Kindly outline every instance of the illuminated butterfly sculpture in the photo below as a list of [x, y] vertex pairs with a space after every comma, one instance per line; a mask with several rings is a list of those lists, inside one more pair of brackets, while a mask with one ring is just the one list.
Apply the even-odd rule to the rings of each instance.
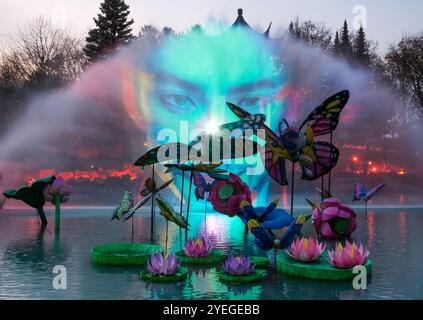
[[189, 225], [188, 223], [181, 214], [177, 213], [173, 208], [174, 207], [168, 203], [164, 198], [159, 195], [156, 199], [156, 203], [159, 209], [160, 209], [160, 213], [164, 218], [165, 216], [166, 220], [174, 223], [178, 226], [184, 229], [189, 229]]
[[[277, 265], [276, 258], [278, 249], [286, 249], [291, 245], [294, 239], [300, 232], [306, 221], [310, 219], [312, 215], [300, 215], [295, 219], [282, 209], [276, 208], [278, 202], [276, 198], [271, 204], [264, 208], [260, 207], [255, 209], [248, 201], [242, 201], [241, 206], [242, 211], [238, 215], [255, 237], [254, 243], [262, 250], [275, 250], [274, 258], [275, 274], [278, 273], [276, 269]], [[285, 232], [278, 236], [273, 233], [272, 229], [280, 229], [282, 228], [286, 228]]]
[[[129, 212], [134, 205], [134, 201], [133, 196], [131, 192], [125, 190], [124, 193], [123, 197], [119, 204], [119, 205], [113, 212], [112, 216], [111, 221], [115, 219], [118, 220], [122, 220], [125, 215]], [[132, 224], [131, 230], [131, 234], [132, 244], [134, 241], [134, 222], [132, 218], [131, 222]]]
[[359, 183], [355, 183], [355, 191], [353, 197], [353, 201], [364, 201], [365, 203], [365, 209], [367, 214], [367, 202], [375, 196], [385, 185], [386, 184], [379, 184], [371, 189], [369, 190], [363, 185]]
[[132, 193], [128, 191], [124, 191], [124, 194], [122, 199], [119, 204], [120, 205], [114, 209], [112, 216], [111, 221], [115, 219], [117, 220], [121, 220], [124, 216], [124, 215], [128, 213], [133, 206], [134, 204]]
[[[285, 249], [289, 247], [297, 234], [300, 232], [305, 222], [311, 218], [311, 214], [307, 215], [300, 215], [295, 219], [288, 214], [285, 210], [276, 208], [277, 204], [275, 199], [271, 204], [264, 208], [255, 208], [247, 201], [243, 201], [241, 204], [242, 211], [239, 215], [243, 222], [247, 224], [250, 231], [255, 237], [255, 242], [258, 247], [263, 250], [278, 249]], [[276, 236], [272, 231], [272, 229], [279, 229], [287, 227], [287, 230], [280, 236]]]
[[205, 177], [204, 177], [202, 173], [198, 172], [194, 172], [193, 177], [193, 179], [195, 187], [194, 193], [197, 200], [205, 200], [204, 217], [204, 223], [206, 233], [207, 231], [207, 207], [208, 197], [212, 188], [216, 181], [216, 180], [211, 181], [213, 182], [207, 182]]
[[[233, 159], [250, 156], [257, 153], [259, 149], [257, 142], [249, 140], [245, 137], [231, 137], [223, 135], [216, 135], [213, 137], [207, 134], [201, 134], [188, 144], [189, 145], [179, 142], [174, 142], [166, 143], [149, 150], [136, 161], [133, 165], [143, 167], [161, 162], [170, 161], [176, 161], [179, 166], [191, 160], [198, 160], [201, 156], [203, 150], [207, 150], [206, 154], [210, 155], [208, 159], [202, 159], [207, 161], [203, 161], [208, 163], [216, 162], [216, 158], [220, 161], [227, 159]], [[229, 146], [229, 152], [224, 152], [224, 148], [221, 148], [221, 145]], [[195, 155], [196, 159], [190, 159], [190, 155]], [[219, 155], [214, 155], [217, 149], [219, 151]], [[224, 129], [223, 125], [220, 129]]]
[[145, 197], [131, 208], [131, 209], [126, 212], [123, 218], [123, 222], [129, 219], [134, 215], [136, 211], [144, 205], [155, 195], [162, 190], [169, 186], [174, 180], [175, 179], [172, 179], [162, 184], [161, 186], [157, 187], [155, 182], [153, 179], [149, 178], [146, 181], [144, 189], [140, 191], [141, 196]]
[[223, 169], [218, 168], [222, 163], [216, 164], [207, 164], [199, 163], [197, 164], [163, 164], [167, 169], [165, 172], [166, 174], [175, 170], [186, 171], [193, 171], [193, 174], [200, 173], [204, 173], [214, 179], [221, 180], [228, 180], [230, 179], [228, 171]]
[[196, 187], [194, 191], [197, 201], [201, 199], [203, 201], [206, 197], [206, 193], [207, 195], [210, 191], [212, 187], [215, 182], [215, 180], [209, 183], [202, 174], [198, 172], [194, 172], [193, 178], [194, 182], [194, 184]]
[[[307, 180], [314, 180], [326, 174], [336, 165], [339, 155], [339, 150], [334, 146], [329, 143], [322, 141], [315, 141], [315, 137], [331, 133], [338, 125], [340, 114], [347, 102], [349, 97], [349, 91], [345, 90], [338, 93], [330, 97], [317, 107], [314, 110], [303, 122], [298, 129], [290, 126], [285, 119], [278, 125], [279, 134], [274, 133], [270, 128], [263, 123], [263, 115], [258, 114], [255, 118], [259, 119], [258, 124], [261, 128], [265, 130], [265, 138], [266, 142], [265, 151], [265, 168], [269, 175], [277, 182], [281, 185], [287, 185], [285, 160], [287, 159], [293, 162], [299, 162], [302, 170], [302, 179]], [[249, 129], [255, 129], [257, 126], [245, 125], [251, 122], [252, 115], [241, 108], [231, 103], [227, 103], [231, 111], [239, 118], [244, 121], [242, 126], [238, 128], [242, 130]], [[287, 128], [282, 128], [284, 123]]]

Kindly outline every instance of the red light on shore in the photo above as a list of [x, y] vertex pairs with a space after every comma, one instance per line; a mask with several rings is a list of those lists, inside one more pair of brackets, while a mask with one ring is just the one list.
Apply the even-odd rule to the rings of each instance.
[[353, 156], [352, 159], [353, 162], [358, 162], [358, 157], [357, 156]]
[[369, 160], [368, 165], [372, 165], [372, 161], [370, 161]]
[[373, 172], [377, 172], [377, 167], [372, 167], [371, 171]]

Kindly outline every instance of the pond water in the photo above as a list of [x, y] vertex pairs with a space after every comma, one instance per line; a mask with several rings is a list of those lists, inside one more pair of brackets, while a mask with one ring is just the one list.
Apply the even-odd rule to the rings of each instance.
[[[140, 267], [127, 268], [101, 267], [90, 264], [90, 248], [100, 244], [131, 241], [131, 220], [124, 223], [110, 220], [112, 208], [70, 208], [63, 210], [60, 236], [55, 234], [53, 211], [47, 210], [49, 225], [45, 231], [41, 232], [35, 213], [30, 210], [5, 210], [0, 215], [0, 299], [423, 299], [423, 278], [422, 274], [423, 258], [423, 211], [417, 208], [384, 208], [370, 209], [367, 216], [358, 208], [358, 229], [353, 235], [354, 240], [361, 242], [368, 247], [373, 264], [373, 273], [366, 290], [353, 290], [351, 282], [328, 282], [295, 278], [279, 275], [275, 278], [272, 268], [269, 268], [267, 277], [259, 284], [239, 285], [227, 285], [219, 282], [214, 268], [189, 267], [189, 278], [183, 282], [172, 284], [156, 284], [143, 282], [139, 278]], [[207, 214], [207, 225], [203, 212], [191, 212], [190, 217], [191, 228], [190, 237], [206, 231], [213, 239], [217, 247], [228, 253], [244, 253], [250, 255], [268, 255], [272, 258], [272, 252], [264, 252], [256, 248], [250, 234], [246, 240], [243, 234], [244, 226], [238, 218], [231, 218], [215, 213]], [[148, 242], [150, 238], [150, 216], [147, 210], [137, 214], [134, 220], [135, 242]], [[67, 290], [55, 290], [52, 285], [53, 276], [52, 270], [55, 265], [64, 265], [67, 271]], [[163, 217], [156, 215], [156, 243], [164, 245], [166, 224]], [[175, 250], [180, 248], [179, 228], [169, 223], [169, 245]], [[308, 224], [303, 230], [303, 234], [313, 233]]]

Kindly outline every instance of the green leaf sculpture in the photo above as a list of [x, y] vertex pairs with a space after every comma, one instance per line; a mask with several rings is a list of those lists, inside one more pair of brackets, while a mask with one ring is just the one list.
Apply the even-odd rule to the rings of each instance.
[[44, 212], [43, 208], [46, 201], [43, 192], [45, 187], [52, 184], [56, 178], [55, 176], [49, 176], [44, 178], [35, 180], [30, 186], [23, 186], [17, 190], [13, 189], [9, 189], [3, 192], [3, 195], [7, 198], [11, 198], [22, 201], [31, 207], [35, 208], [41, 220], [43, 226], [47, 225], [47, 219]]

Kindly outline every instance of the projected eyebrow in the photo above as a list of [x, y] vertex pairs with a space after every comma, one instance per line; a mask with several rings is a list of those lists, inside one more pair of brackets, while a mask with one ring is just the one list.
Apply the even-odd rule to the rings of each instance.
[[251, 92], [252, 90], [263, 89], [273, 89], [275, 88], [275, 84], [272, 80], [266, 79], [265, 79], [251, 83], [249, 83], [239, 86], [230, 89], [229, 92], [233, 94], [241, 94]]
[[196, 84], [180, 78], [174, 75], [167, 73], [158, 73], [156, 76], [156, 80], [167, 84], [174, 85], [180, 88], [189, 92], [193, 92], [192, 91], [201, 93], [204, 89], [202, 87]]

